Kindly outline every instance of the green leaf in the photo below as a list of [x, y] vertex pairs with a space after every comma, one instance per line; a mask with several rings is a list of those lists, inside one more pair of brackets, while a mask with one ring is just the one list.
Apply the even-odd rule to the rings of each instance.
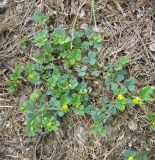
[[98, 133], [100, 136], [105, 137], [106, 137], [106, 131], [104, 129], [102, 124], [92, 124], [90, 130], [93, 134]]
[[141, 153], [137, 155], [136, 160], [149, 160], [147, 154], [145, 153]]
[[152, 130], [155, 131], [155, 114], [154, 114], [150, 112], [149, 114], [148, 112], [147, 119], [149, 124]]
[[78, 82], [76, 78], [74, 77], [73, 77], [69, 80], [70, 84], [70, 88], [73, 89], [77, 87], [78, 86]]
[[125, 105], [121, 103], [117, 103], [116, 106], [117, 109], [121, 111], [124, 111], [126, 106]]
[[126, 66], [129, 62], [129, 58], [126, 56], [121, 56], [123, 57], [119, 57], [116, 64], [115, 63], [114, 69], [117, 71], [123, 70], [121, 69]]
[[66, 36], [66, 34], [65, 30], [60, 28], [56, 28], [56, 30], [55, 28], [52, 34], [52, 37], [54, 44], [58, 44], [62, 45], [71, 41], [71, 38]]
[[89, 42], [87, 41], [85, 41], [81, 43], [81, 49], [85, 50], [89, 49]]
[[115, 95], [117, 95], [121, 92], [120, 91], [117, 84], [113, 83], [111, 87], [111, 88]]
[[60, 101], [61, 105], [71, 104], [69, 103], [71, 103], [71, 99], [68, 95], [64, 94], [63, 96], [62, 94]]
[[125, 95], [127, 92], [127, 88], [124, 86], [122, 86], [120, 90], [120, 94], [121, 93]]
[[70, 54], [67, 55], [69, 59], [77, 61], [80, 61], [81, 59], [81, 50], [79, 49], [74, 49], [70, 52], [67, 52]]
[[116, 107], [115, 105], [110, 105], [108, 109], [109, 114], [112, 115], [116, 115], [117, 112]]
[[94, 122], [98, 122], [102, 121], [103, 117], [103, 115], [101, 115], [101, 111], [97, 108], [93, 108], [95, 109], [91, 111], [90, 115], [91, 115]]
[[51, 43], [48, 41], [48, 43], [47, 41], [43, 47], [45, 53], [52, 53], [54, 50], [54, 48], [53, 48]]
[[26, 106], [27, 102], [26, 101], [19, 104], [19, 111], [21, 112], [25, 112], [26, 110]]
[[39, 99], [39, 98], [41, 94], [39, 91], [33, 91], [33, 93], [31, 93], [30, 97], [30, 101], [34, 102]]
[[139, 94], [144, 101], [145, 101], [149, 100], [151, 95], [153, 92], [153, 87], [149, 86], [145, 86], [145, 87], [139, 90]]
[[72, 29], [69, 33], [70, 36], [74, 38], [82, 38], [84, 34], [83, 32], [74, 30]]
[[78, 107], [81, 103], [81, 95], [75, 93], [75, 94], [72, 95], [72, 98], [71, 103], [74, 107]]
[[124, 80], [124, 75], [118, 74], [116, 79], [119, 83], [120, 82]]
[[124, 150], [123, 153], [124, 160], [128, 160], [130, 158], [128, 157], [132, 157], [135, 158], [137, 154], [138, 153], [129, 149], [126, 150]]
[[91, 72], [93, 76], [99, 77], [97, 76], [99, 76], [101, 72], [97, 70], [95, 70]]
[[34, 35], [34, 40], [35, 46], [40, 47], [44, 46], [48, 40], [48, 31], [49, 30], [45, 29], [44, 30], [40, 32], [36, 32]]
[[89, 37], [91, 37], [93, 34], [94, 33], [96, 32], [92, 29], [88, 28], [85, 30], [85, 34]]
[[24, 36], [21, 40], [20, 38], [19, 45], [22, 49], [26, 49], [27, 48], [28, 36]]
[[14, 92], [16, 90], [17, 86], [17, 82], [9, 80], [7, 82], [7, 87], [8, 85], [7, 90], [10, 92]]
[[96, 63], [96, 52], [90, 51], [88, 53], [89, 62], [92, 66], [93, 65]]
[[85, 110], [84, 105], [81, 105], [73, 109], [76, 114], [83, 116], [85, 115]]
[[126, 66], [129, 62], [129, 58], [126, 56], [121, 56], [123, 57], [119, 57], [117, 61], [118, 64], [122, 66]]
[[126, 72], [124, 70], [120, 70], [116, 72], [117, 76], [116, 74], [116, 81], [121, 82], [125, 79]]
[[26, 109], [29, 111], [34, 111], [34, 105], [31, 101], [27, 101], [26, 104]]
[[51, 97], [50, 102], [49, 100], [50, 105], [54, 106], [55, 107], [59, 107], [60, 105], [60, 101], [55, 97]]
[[45, 15], [38, 11], [37, 12], [36, 11], [32, 17], [32, 20], [38, 23], [40, 24], [38, 25], [45, 25], [47, 22], [49, 18], [49, 17]]
[[83, 63], [90, 64], [90, 65], [94, 65], [96, 62], [96, 52], [90, 51], [88, 52], [88, 56], [83, 57], [83, 60], [82, 58]]
[[38, 73], [34, 71], [28, 71], [27, 76], [28, 81], [35, 85], [39, 85], [41, 83], [40, 78], [40, 77], [39, 73]]
[[135, 89], [136, 79], [132, 77], [129, 78], [129, 79], [125, 81], [124, 85], [128, 88], [129, 91], [133, 92]]
[[17, 80], [22, 78], [22, 77], [20, 72], [16, 72], [16, 71], [10, 75], [10, 80], [14, 81], [18, 81]]
[[24, 67], [19, 64], [16, 64], [15, 67], [15, 71], [18, 72], [22, 73], [24, 69]]
[[87, 66], [83, 66], [82, 68], [75, 68], [75, 69], [78, 73], [80, 77], [82, 77], [86, 75]]

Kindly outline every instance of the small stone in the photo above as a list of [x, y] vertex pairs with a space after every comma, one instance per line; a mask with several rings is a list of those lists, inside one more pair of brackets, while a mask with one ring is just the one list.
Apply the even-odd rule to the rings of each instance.
[[133, 122], [135, 121], [130, 121], [128, 124], [129, 129], [133, 131], [135, 131], [138, 127], [137, 123]]
[[81, 24], [80, 28], [84, 30], [87, 28], [88, 28], [88, 24], [84, 23], [82, 24]]
[[155, 43], [155, 35], [152, 35], [150, 39], [151, 42], [154, 43]]
[[4, 8], [7, 7], [8, 1], [9, 0], [0, 0], [0, 8]]
[[153, 43], [149, 45], [149, 49], [154, 52], [155, 52], [155, 43]]
[[75, 139], [76, 139], [79, 144], [84, 144], [86, 141], [88, 137], [88, 133], [87, 132], [84, 128], [85, 127], [79, 126], [78, 125], [74, 132]]
[[130, 148], [134, 145], [132, 143], [131, 141], [128, 145]]
[[80, 18], [83, 18], [85, 16], [85, 12], [82, 8], [79, 15]]

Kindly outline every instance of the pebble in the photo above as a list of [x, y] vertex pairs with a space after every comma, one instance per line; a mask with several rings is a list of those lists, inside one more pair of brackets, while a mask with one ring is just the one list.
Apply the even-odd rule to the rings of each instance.
[[133, 131], [137, 130], [138, 126], [137, 123], [133, 122], [135, 121], [130, 121], [128, 124], [129, 129]]

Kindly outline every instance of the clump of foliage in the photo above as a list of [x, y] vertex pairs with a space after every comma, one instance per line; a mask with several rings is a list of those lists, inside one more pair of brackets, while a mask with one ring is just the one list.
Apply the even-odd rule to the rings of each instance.
[[[26, 101], [20, 104], [19, 110], [26, 113], [26, 129], [29, 135], [33, 137], [37, 133], [42, 134], [46, 134], [52, 131], [55, 131], [59, 128], [61, 119], [59, 119], [69, 112], [73, 112], [80, 115], [87, 115], [91, 117], [93, 121], [91, 128], [92, 133], [97, 133], [102, 136], [106, 136], [106, 131], [104, 130], [104, 126], [109, 118], [114, 115], [119, 111], [124, 111], [127, 106], [142, 106], [144, 102], [149, 100], [153, 91], [153, 87], [147, 86], [139, 90], [136, 86], [136, 79], [128, 75], [126, 67], [129, 63], [129, 59], [126, 57], [120, 57], [114, 65], [105, 66], [97, 61], [97, 49], [102, 41], [102, 36], [91, 29], [87, 29], [84, 31], [74, 31], [68, 32], [63, 29], [59, 28], [52, 30], [44, 29], [43, 26], [48, 20], [49, 17], [37, 12], [32, 19], [41, 25], [43, 29], [34, 34], [33, 42], [40, 52], [35, 54], [33, 58], [34, 62], [29, 63], [24, 67], [16, 64], [15, 71], [10, 76], [10, 78], [7, 83], [9, 92], [13, 92], [21, 86], [23, 81], [33, 86], [34, 90], [29, 96]], [[102, 81], [108, 91], [112, 96], [106, 96], [100, 95], [97, 107], [92, 104], [90, 99], [94, 98], [90, 94], [88, 88], [92, 86], [92, 81], [88, 80], [91, 79]], [[26, 47], [24, 39], [21, 43], [24, 49]]]
[[144, 152], [140, 153], [136, 151], [128, 149], [126, 149], [125, 151], [124, 149], [123, 156], [124, 160], [148, 160], [148, 157], [146, 153]]

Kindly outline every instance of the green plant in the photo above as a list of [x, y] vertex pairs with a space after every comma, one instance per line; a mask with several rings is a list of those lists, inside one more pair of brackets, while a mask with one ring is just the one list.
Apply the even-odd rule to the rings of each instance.
[[48, 20], [49, 20], [49, 16], [47, 16], [38, 11], [37, 12], [36, 11], [32, 17], [32, 20], [38, 23], [40, 24], [38, 25], [45, 25]]
[[26, 49], [28, 40], [28, 38], [29, 37], [25, 36], [19, 41], [19, 45], [22, 49]]
[[151, 113], [148, 113], [147, 118], [149, 124], [152, 130], [155, 131], [155, 114]]
[[133, 150], [128, 149], [123, 151], [123, 156], [124, 160], [148, 160], [148, 157], [146, 153], [138, 153], [137, 151], [133, 151]]
[[[73, 112], [80, 115], [89, 115], [92, 119], [93, 122], [90, 128], [92, 133], [97, 133], [102, 136], [107, 136], [104, 127], [106, 123], [112, 115], [116, 115], [117, 111], [124, 111], [127, 106], [143, 105], [142, 104], [151, 98], [153, 87], [147, 86], [138, 91], [136, 87], [136, 79], [128, 76], [126, 67], [130, 60], [126, 57], [120, 57], [116, 63], [117, 64], [106, 66], [97, 62], [97, 48], [100, 44], [102, 40], [102, 36], [91, 29], [87, 29], [84, 31], [75, 31], [68, 32], [63, 29], [59, 28], [52, 30], [44, 29], [43, 26], [48, 20], [48, 18], [40, 13], [35, 13], [32, 19], [41, 25], [42, 30], [35, 33], [33, 39], [34, 46], [41, 52], [35, 54], [33, 57], [34, 61], [29, 63], [24, 67], [18, 64], [15, 68], [15, 72], [10, 75], [10, 78], [7, 83], [9, 92], [14, 92], [23, 85], [22, 81], [28, 85], [33, 86], [33, 92], [28, 96], [27, 100], [19, 105], [19, 110], [26, 113], [26, 129], [29, 135], [33, 136], [37, 134], [46, 134], [52, 131], [55, 131], [59, 128], [62, 117], [69, 112]], [[107, 92], [114, 96], [102, 95], [96, 101], [98, 107], [97, 107], [91, 103], [90, 99], [97, 99], [90, 94], [89, 88], [94, 87], [91, 80], [96, 81], [100, 81], [106, 86]]]

